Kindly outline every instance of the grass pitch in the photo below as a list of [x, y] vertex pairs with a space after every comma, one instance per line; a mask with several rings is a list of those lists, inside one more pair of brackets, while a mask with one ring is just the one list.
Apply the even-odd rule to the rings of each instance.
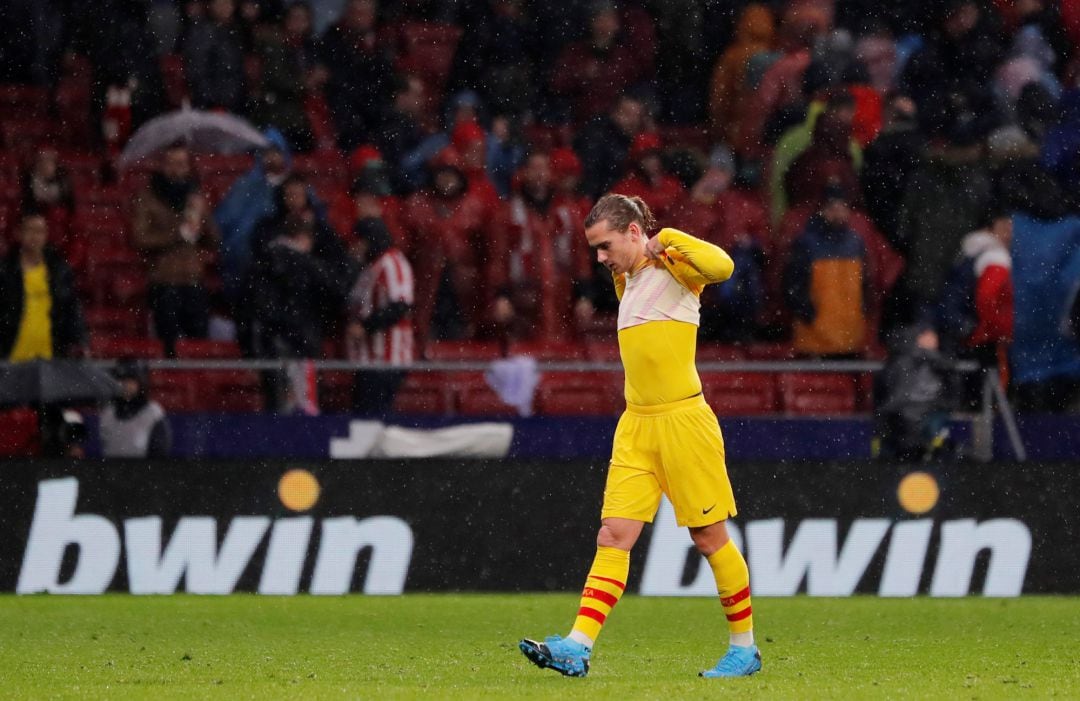
[[717, 600], [624, 597], [605, 629], [588, 679], [569, 679], [527, 663], [515, 646], [519, 638], [566, 632], [578, 602], [574, 595], [413, 595], [389, 598], [361, 597], [141, 597], [118, 595], [99, 597], [0, 597], [0, 698], [83, 698], [514, 699], [530, 698], [605, 699], [853, 699], [1011, 699], [1080, 698], [1080, 600], [1075, 598], [969, 599], [755, 599], [754, 606], [765, 670], [752, 678], [728, 681], [698, 679], [698, 670], [711, 665], [726, 647], [726, 634]]

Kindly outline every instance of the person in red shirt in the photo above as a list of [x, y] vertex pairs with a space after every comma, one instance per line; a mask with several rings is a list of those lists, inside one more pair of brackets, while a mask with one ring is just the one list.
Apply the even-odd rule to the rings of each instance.
[[621, 194], [640, 197], [649, 202], [656, 216], [665, 220], [684, 193], [684, 189], [679, 180], [665, 171], [661, 158], [662, 144], [660, 137], [654, 132], [647, 132], [637, 135], [632, 141], [629, 154], [630, 173], [612, 187], [612, 191]]
[[[346, 328], [346, 347], [349, 360], [394, 367], [412, 364], [415, 356], [412, 312], [415, 299], [415, 280], [411, 264], [401, 250], [395, 246], [391, 234], [381, 219], [373, 216], [359, 219], [354, 229], [356, 239], [350, 254], [362, 265], [349, 297], [349, 322]], [[353, 407], [358, 413], [380, 415], [389, 411], [406, 371], [398, 369], [371, 369], [358, 371], [355, 375], [353, 390]]]
[[578, 334], [571, 311], [576, 284], [589, 273], [588, 253], [579, 243], [580, 220], [572, 199], [563, 198], [557, 203], [550, 156], [545, 152], [535, 152], [529, 156], [515, 178], [514, 195], [502, 211], [497, 230], [495, 250], [506, 251], [507, 255], [492, 258], [493, 271], [490, 276], [497, 288], [492, 317], [504, 333], [515, 339], [521, 338], [568, 341]]

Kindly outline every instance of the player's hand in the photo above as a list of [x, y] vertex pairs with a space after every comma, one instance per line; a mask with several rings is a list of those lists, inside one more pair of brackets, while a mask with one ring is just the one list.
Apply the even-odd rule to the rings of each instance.
[[651, 260], [658, 260], [666, 249], [663, 244], [659, 241], [658, 236], [654, 236], [647, 241], [645, 252], [646, 257]]

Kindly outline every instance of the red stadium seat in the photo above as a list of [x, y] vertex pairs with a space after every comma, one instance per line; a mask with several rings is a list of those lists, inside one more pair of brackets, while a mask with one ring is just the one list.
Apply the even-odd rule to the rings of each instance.
[[512, 356], [520, 355], [534, 358], [538, 361], [569, 361], [585, 359], [585, 346], [579, 343], [539, 340], [541, 341], [519, 341], [513, 342], [509, 345], [507, 355]]
[[704, 397], [718, 416], [749, 416], [775, 413], [777, 409], [776, 386], [774, 376], [768, 373], [701, 372]]
[[719, 362], [744, 360], [746, 356], [745, 352], [742, 347], [731, 345], [704, 342], [697, 345], [697, 360], [703, 362]]
[[588, 360], [612, 362], [621, 360], [620, 351], [617, 340], [589, 339], [585, 341], [585, 355]]
[[0, 115], [16, 115], [24, 119], [31, 119], [47, 116], [49, 109], [49, 93], [47, 88], [15, 84], [2, 84], [0, 88]]
[[150, 396], [161, 404], [166, 411], [177, 413], [191, 412], [199, 410], [198, 404], [196, 400], [197, 382], [193, 381], [194, 373], [187, 372], [156, 370], [150, 370]]
[[125, 357], [132, 357], [146, 359], [159, 359], [164, 357], [164, 351], [162, 343], [158, 339], [143, 337], [95, 337], [90, 338], [90, 350], [93, 357], [113, 359]]
[[353, 373], [349, 371], [320, 371], [318, 378], [318, 402], [320, 410], [324, 413], [336, 413], [349, 412], [352, 408]]
[[487, 383], [482, 372], [468, 372], [447, 373], [447, 383], [451, 388], [454, 394], [457, 412], [466, 416], [494, 416], [507, 417], [517, 415], [516, 409], [502, 401], [496, 393]]
[[139, 312], [133, 309], [93, 307], [85, 310], [84, 314], [86, 325], [92, 336], [134, 337], [142, 335], [141, 332], [145, 330], [144, 320]]
[[835, 414], [850, 414], [856, 410], [856, 394], [855, 379], [849, 375], [826, 373], [782, 373], [779, 378], [779, 384], [783, 409], [787, 413], [802, 415]]
[[176, 357], [180, 359], [241, 359], [241, 349], [237, 343], [230, 341], [218, 341], [214, 340], [182, 338], [177, 340], [175, 344]]
[[392, 409], [397, 413], [406, 414], [449, 415], [455, 410], [454, 394], [446, 373], [438, 372], [415, 371], [408, 374], [397, 392]]
[[197, 392], [201, 410], [206, 411], [228, 413], [249, 413], [262, 411], [264, 404], [258, 372], [247, 370], [207, 370], [198, 372], [198, 387]]
[[467, 341], [434, 341], [429, 343], [426, 348], [425, 355], [426, 359], [432, 361], [477, 361], [494, 360], [504, 356], [501, 344], [496, 341]]
[[544, 373], [537, 391], [535, 408], [537, 414], [549, 416], [573, 416], [577, 415], [600, 416], [616, 416], [624, 409], [622, 373], [598, 371], [595, 372], [554, 372]]
[[751, 360], [794, 360], [796, 356], [794, 349], [790, 343], [781, 342], [779, 343], [769, 343], [761, 342], [748, 344], [745, 349], [746, 357]]

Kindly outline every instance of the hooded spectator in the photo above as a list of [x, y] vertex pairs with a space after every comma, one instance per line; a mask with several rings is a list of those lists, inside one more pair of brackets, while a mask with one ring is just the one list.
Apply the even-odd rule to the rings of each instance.
[[608, 114], [593, 119], [578, 132], [574, 139], [574, 149], [582, 163], [583, 173], [581, 189], [583, 194], [595, 200], [610, 190], [625, 172], [629, 151], [634, 138], [645, 131], [650, 119], [643, 101], [631, 95], [623, 94], [617, 100]]
[[709, 115], [711, 129], [715, 140], [725, 140], [731, 137], [733, 123], [737, 113], [738, 100], [742, 97], [745, 85], [747, 64], [752, 56], [772, 50], [775, 31], [773, 14], [765, 5], [751, 3], [744, 8], [738, 20], [734, 38], [716, 63], [712, 77], [709, 100]]
[[99, 418], [99, 430], [103, 458], [167, 458], [171, 453], [172, 434], [165, 412], [159, 403], [149, 398], [149, 373], [144, 363], [131, 358], [123, 358], [117, 362], [112, 374], [121, 384], [121, 394], [102, 409]]

